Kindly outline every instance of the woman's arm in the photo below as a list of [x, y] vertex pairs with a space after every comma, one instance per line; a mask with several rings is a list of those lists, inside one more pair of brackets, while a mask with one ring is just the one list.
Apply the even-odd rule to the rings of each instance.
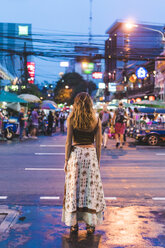
[[100, 163], [101, 151], [102, 136], [102, 128], [100, 118], [98, 121], [98, 127], [96, 133], [96, 138], [95, 136], [96, 142], [96, 151], [98, 162], [99, 163]]
[[67, 121], [67, 135], [65, 147], [65, 161], [66, 163], [69, 159], [71, 151], [72, 141], [73, 132], [73, 128], [71, 124], [70, 118], [68, 118]]

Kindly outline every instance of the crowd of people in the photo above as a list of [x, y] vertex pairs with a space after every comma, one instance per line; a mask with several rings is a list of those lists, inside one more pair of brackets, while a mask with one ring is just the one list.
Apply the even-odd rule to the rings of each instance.
[[106, 103], [103, 107], [103, 109], [99, 114], [102, 124], [102, 145], [105, 149], [107, 146], [108, 137], [115, 137], [116, 141], [116, 148], [123, 148], [123, 146], [126, 140], [127, 128], [135, 126], [139, 124], [150, 125], [154, 123], [158, 125], [162, 124], [163, 128], [165, 125], [165, 117], [163, 114], [153, 113], [149, 113], [147, 114], [139, 112], [137, 108], [132, 109], [131, 107], [125, 108], [123, 103], [121, 102], [120, 101], [118, 107], [114, 110], [112, 110], [108, 111]]
[[[68, 114], [68, 112], [63, 110], [54, 112], [50, 110], [48, 114], [45, 113], [44, 110], [41, 110], [35, 107], [31, 110], [27, 110], [23, 107], [21, 107], [20, 111], [17, 115], [13, 115], [17, 118], [19, 124], [18, 127], [17, 134], [19, 134], [19, 137], [20, 141], [21, 141], [28, 138], [37, 139], [38, 134], [51, 135], [54, 131], [55, 133], [58, 127], [60, 131], [63, 134], [66, 130], [66, 121]], [[5, 111], [0, 110], [0, 134], [3, 134], [4, 124], [3, 126], [4, 120], [9, 120], [13, 117], [12, 113], [10, 114]]]
[[[151, 123], [154, 121], [160, 124], [165, 122], [165, 118], [163, 114], [154, 113], [148, 114], [143, 114], [139, 112], [137, 108], [131, 109], [133, 108], [125, 108], [123, 103], [120, 101], [118, 107], [114, 110], [110, 109], [110, 112], [107, 108], [107, 104], [104, 104], [101, 112], [95, 114], [100, 118], [102, 125], [102, 145], [105, 149], [107, 146], [108, 138], [113, 136], [116, 140], [116, 148], [122, 148], [126, 140], [126, 136], [127, 128], [135, 125], [138, 123], [147, 123], [145, 124]], [[25, 107], [21, 107], [21, 109], [18, 115], [18, 119], [19, 125], [17, 132], [19, 135], [20, 140], [26, 139], [28, 138], [37, 139], [38, 134], [50, 135], [58, 130], [63, 134], [67, 129], [66, 121], [70, 111], [65, 111], [62, 109], [59, 111], [54, 112], [50, 110], [48, 114], [45, 113], [44, 110], [34, 108], [31, 110], [25, 111]], [[3, 133], [3, 120], [11, 117], [6, 115], [0, 109], [0, 134]]]

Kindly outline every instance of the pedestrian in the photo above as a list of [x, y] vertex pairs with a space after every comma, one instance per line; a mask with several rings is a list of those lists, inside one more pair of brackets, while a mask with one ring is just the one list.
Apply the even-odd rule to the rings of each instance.
[[[101, 138], [101, 122], [99, 118], [97, 120], [93, 106], [92, 100], [88, 94], [89, 93], [83, 92], [76, 96], [74, 101], [73, 110], [70, 114], [67, 121], [67, 136], [65, 150], [65, 164], [64, 169], [66, 174], [65, 177], [65, 186], [62, 217], [62, 221], [68, 226], [70, 226], [70, 233], [78, 233], [78, 222], [81, 221], [86, 223], [87, 234], [93, 234], [95, 230], [95, 226], [101, 224], [103, 220], [103, 213], [105, 209], [105, 203], [102, 183], [100, 173]], [[96, 142], [96, 149], [94, 145], [94, 139]]]
[[20, 141], [24, 140], [23, 139], [23, 135], [25, 127], [25, 121], [26, 119], [24, 115], [24, 109], [22, 106], [19, 113], [18, 121], [19, 119], [19, 129], [20, 127], [19, 136]]
[[[123, 107], [123, 103], [121, 102], [120, 101], [118, 107], [115, 111], [113, 118], [113, 124], [115, 124], [115, 134], [116, 144], [116, 148], [118, 148], [120, 144], [120, 148], [123, 148], [124, 140], [123, 138], [124, 136], [126, 126], [125, 125], [125, 120], [127, 120], [128, 116], [124, 108]], [[120, 137], [120, 141], [119, 143], [119, 139]]]
[[56, 124], [56, 128], [58, 128], [59, 116], [59, 112], [57, 112], [59, 111], [55, 112], [55, 118]]
[[27, 113], [27, 125], [25, 130], [26, 134], [26, 136], [30, 138], [31, 137], [32, 123], [32, 115], [30, 110], [28, 110]]
[[37, 134], [38, 126], [39, 123], [38, 120], [39, 116], [37, 112], [37, 110], [35, 107], [34, 110], [33, 109], [31, 116], [32, 114], [32, 127], [31, 134], [31, 138], [36, 139], [37, 139], [37, 135], [36, 137]]
[[129, 122], [129, 126], [132, 127], [133, 125], [133, 110], [129, 107], [128, 106], [128, 110]]
[[0, 134], [2, 134], [3, 124], [4, 115], [3, 114], [1, 108], [0, 111]]
[[65, 114], [62, 109], [59, 115], [60, 123], [60, 130], [63, 134], [64, 132], [64, 126], [65, 118]]
[[52, 130], [53, 126], [54, 118], [52, 114], [52, 111], [49, 111], [48, 120], [48, 126], [47, 131], [48, 135], [52, 135]]
[[104, 103], [103, 109], [104, 110], [100, 112], [99, 116], [101, 120], [102, 126], [103, 143], [103, 147], [106, 148], [107, 148], [107, 144], [109, 131], [111, 119], [111, 116], [107, 109], [107, 105], [105, 104]]

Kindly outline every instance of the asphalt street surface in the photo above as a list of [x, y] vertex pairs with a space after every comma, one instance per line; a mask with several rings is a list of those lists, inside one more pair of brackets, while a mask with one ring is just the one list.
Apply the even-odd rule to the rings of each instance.
[[[16, 140], [11, 142], [0, 142], [0, 207], [18, 211], [19, 215], [16, 221], [7, 232], [3, 233], [0, 239], [0, 247], [31, 247], [35, 248], [56, 247], [84, 247], [88, 246], [95, 247], [136, 247], [140, 248], [151, 247], [165, 247], [164, 225], [165, 221], [165, 211], [164, 207], [165, 201], [165, 147], [152, 147], [135, 145], [130, 138], [124, 149], [116, 149], [114, 140], [109, 140], [107, 149], [102, 149], [101, 166], [101, 173], [107, 207], [104, 224], [96, 229], [96, 234], [92, 237], [87, 237], [82, 224], [80, 230], [78, 237], [70, 237], [69, 230], [61, 221], [61, 211], [63, 198], [64, 182], [64, 173], [63, 168], [64, 164], [65, 140], [66, 136], [58, 133], [50, 137], [46, 136], [40, 137], [36, 140], [26, 140], [20, 143]], [[0, 215], [1, 223], [4, 218]]]

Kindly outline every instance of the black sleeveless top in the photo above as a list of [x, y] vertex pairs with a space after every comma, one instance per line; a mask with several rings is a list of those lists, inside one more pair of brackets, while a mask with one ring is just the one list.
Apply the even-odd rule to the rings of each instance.
[[96, 126], [94, 129], [95, 130], [89, 131], [91, 132], [80, 130], [73, 128], [73, 141], [77, 144], [84, 145], [82, 144], [86, 145], [93, 144], [94, 142], [94, 137], [97, 131], [98, 127], [98, 122]]

